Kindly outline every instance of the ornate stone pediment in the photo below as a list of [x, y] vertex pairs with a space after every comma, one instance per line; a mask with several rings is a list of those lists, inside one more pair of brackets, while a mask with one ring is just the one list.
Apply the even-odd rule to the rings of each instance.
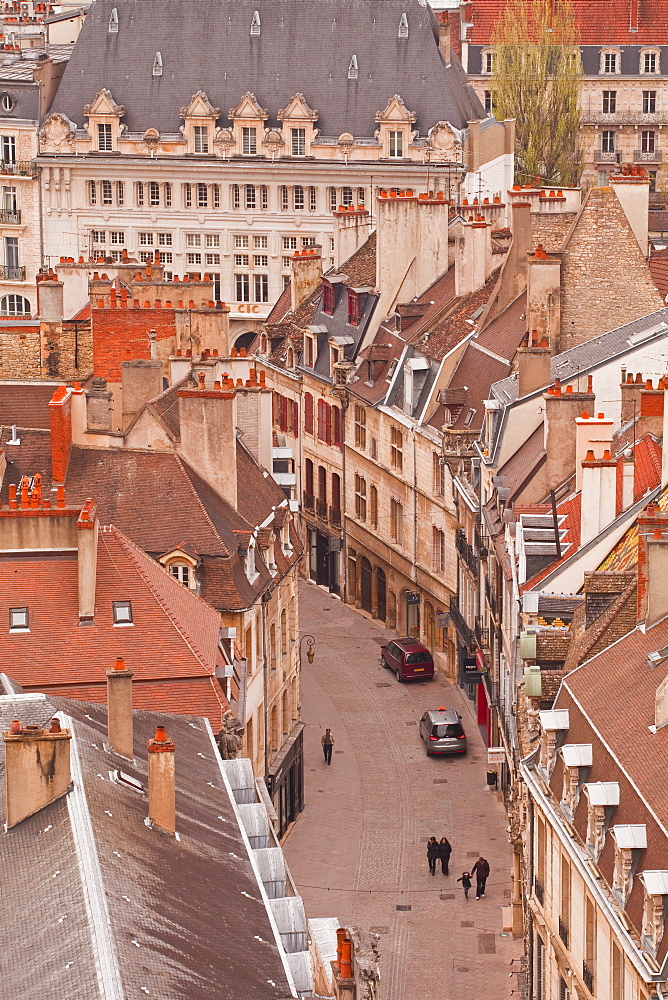
[[84, 114], [89, 117], [94, 116], [105, 116], [110, 115], [120, 117], [124, 116], [124, 107], [116, 104], [109, 90], [104, 88], [99, 91], [91, 104], [84, 106]]
[[65, 115], [61, 113], [52, 113], [46, 117], [38, 134], [41, 153], [73, 153], [76, 130], [76, 125]]
[[228, 154], [231, 149], [236, 143], [232, 130], [228, 128], [217, 128], [214, 139], [214, 145], [220, 149], [224, 156]]
[[144, 132], [143, 141], [146, 147], [150, 151], [155, 151], [160, 141], [160, 134], [158, 130], [154, 128], [149, 128]]
[[264, 122], [269, 116], [268, 110], [261, 108], [254, 94], [247, 92], [236, 107], [228, 110], [228, 118], [232, 120], [239, 119], [260, 119]]
[[414, 123], [416, 120], [416, 115], [407, 109], [400, 95], [396, 94], [389, 101], [384, 110], [377, 112], [375, 119], [377, 122], [388, 123]]
[[189, 105], [180, 109], [179, 115], [184, 119], [193, 118], [200, 118], [215, 119], [219, 117], [220, 113], [220, 109], [213, 106], [209, 101], [206, 93], [201, 90], [194, 94]]
[[427, 146], [432, 154], [432, 158], [459, 162], [462, 158], [462, 146], [456, 132], [448, 122], [440, 121], [428, 133]]
[[272, 129], [266, 129], [264, 134], [263, 143], [270, 154], [272, 153], [276, 154], [285, 144], [282, 135], [278, 130]]
[[283, 121], [287, 120], [312, 121], [316, 121], [319, 116], [319, 112], [312, 109], [306, 101], [303, 94], [297, 93], [291, 99], [286, 107], [278, 111], [277, 116], [278, 120]]

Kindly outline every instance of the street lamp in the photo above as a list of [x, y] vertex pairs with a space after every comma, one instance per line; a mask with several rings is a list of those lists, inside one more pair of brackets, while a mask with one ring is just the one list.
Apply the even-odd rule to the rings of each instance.
[[304, 639], [306, 640], [307, 646], [306, 656], [309, 664], [313, 663], [315, 654], [314, 653], [313, 647], [315, 643], [315, 638], [310, 634], [305, 634], [301, 637], [299, 646], [300, 662], [301, 666]]

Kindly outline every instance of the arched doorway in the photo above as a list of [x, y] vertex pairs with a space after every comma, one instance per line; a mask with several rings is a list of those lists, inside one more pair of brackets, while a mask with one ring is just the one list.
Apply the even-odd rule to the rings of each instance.
[[425, 602], [424, 609], [424, 628], [426, 644], [433, 654], [436, 647], [436, 619], [433, 605], [429, 602]]
[[257, 331], [247, 331], [238, 336], [235, 340], [233, 345], [236, 350], [239, 351], [243, 348], [248, 349], [257, 335]]
[[385, 621], [387, 614], [387, 602], [386, 579], [384, 571], [379, 566], [376, 570], [377, 614], [379, 619]]
[[370, 562], [366, 557], [362, 557], [361, 564], [361, 608], [371, 614], [372, 612], [372, 570]]

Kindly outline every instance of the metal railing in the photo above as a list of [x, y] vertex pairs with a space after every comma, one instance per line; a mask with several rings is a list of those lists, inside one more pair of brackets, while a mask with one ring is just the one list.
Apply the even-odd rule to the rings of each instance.
[[9, 175], [34, 177], [36, 174], [36, 167], [34, 163], [30, 161], [0, 161], [0, 174]]
[[450, 612], [451, 618], [460, 637], [468, 649], [472, 649], [474, 642], [474, 633], [465, 620], [458, 606], [457, 598], [453, 596], [450, 600]]
[[653, 150], [636, 150], [634, 154], [634, 162], [644, 163], [642, 162], [657, 163], [662, 162], [662, 150], [655, 149]]
[[0, 209], [0, 222], [5, 225], [21, 225], [21, 211], [19, 210]]
[[604, 124], [659, 125], [668, 123], [668, 111], [648, 112], [624, 110], [609, 112], [587, 110], [582, 113], [582, 124]]
[[311, 493], [303, 492], [303, 506], [305, 510], [314, 511], [315, 507], [315, 498]]
[[330, 524], [337, 527], [341, 527], [341, 509], [330, 506], [329, 511], [329, 518]]
[[592, 995], [594, 991], [594, 975], [592, 970], [590, 969], [585, 961], [583, 961], [582, 969], [583, 971], [583, 978], [585, 985]]
[[595, 152], [595, 158], [596, 162], [612, 162], [614, 163], [621, 162], [621, 153], [616, 150], [609, 150], [597, 149]]
[[0, 266], [0, 280], [8, 280], [25, 281], [25, 277], [26, 271], [25, 267]]
[[466, 564], [473, 575], [477, 577], [478, 567], [478, 559], [472, 547], [470, 546], [462, 529], [459, 529], [456, 535], [456, 549]]
[[542, 882], [536, 877], [534, 877], [534, 893], [538, 902], [543, 906], [544, 896], [544, 892]]
[[558, 927], [559, 937], [566, 947], [568, 947], [569, 941], [569, 932], [567, 927], [563, 921], [561, 916], [558, 921]]
[[318, 517], [324, 520], [327, 520], [328, 508], [327, 502], [319, 499], [316, 502], [316, 512]]

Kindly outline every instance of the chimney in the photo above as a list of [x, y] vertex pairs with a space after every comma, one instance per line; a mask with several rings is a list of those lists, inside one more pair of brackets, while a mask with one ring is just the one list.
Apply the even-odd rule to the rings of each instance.
[[551, 353], [548, 342], [544, 338], [539, 344], [535, 330], [529, 336], [529, 344], [519, 348], [517, 352], [518, 374], [518, 393], [519, 399], [539, 389], [544, 389], [551, 381], [550, 371]]
[[130, 760], [134, 758], [132, 696], [132, 685], [133, 671], [126, 667], [124, 659], [118, 656], [112, 669], [106, 671], [107, 683], [107, 722], [108, 726], [107, 743], [110, 750]]
[[657, 506], [649, 503], [638, 518], [638, 619], [649, 627], [668, 615], [668, 589], [665, 582], [668, 577], [668, 513]]
[[98, 530], [98, 519], [96, 509], [92, 499], [87, 499], [84, 503], [77, 522], [77, 546], [79, 626], [93, 625], [95, 609]]
[[370, 213], [365, 209], [361, 207], [351, 210], [343, 207], [333, 212], [334, 224], [334, 236], [335, 258], [334, 264], [337, 269], [342, 267], [344, 262], [348, 260], [367, 239], [371, 231]]
[[208, 483], [236, 509], [237, 501], [237, 464], [236, 455], [237, 407], [235, 390], [228, 377], [224, 375], [222, 388], [204, 389], [204, 373], [199, 374], [201, 388], [178, 390], [180, 432], [180, 454]]
[[645, 382], [641, 373], [635, 374], [631, 372], [627, 372], [623, 367], [620, 387], [621, 399], [621, 408], [620, 423], [623, 426], [631, 420], [636, 419], [640, 412], [640, 395], [645, 386]]
[[528, 255], [527, 282], [527, 324], [530, 331], [536, 330], [539, 339], [546, 338], [553, 352], [557, 353], [559, 342], [560, 320], [561, 263], [557, 257], [548, 257], [542, 246], [538, 245], [534, 253]]
[[172, 835], [176, 833], [174, 742], [168, 739], [163, 726], [157, 726], [154, 738], [148, 741], [148, 775], [149, 825]]
[[483, 287], [492, 270], [491, 226], [481, 218], [474, 221], [462, 223], [462, 236], [456, 238], [455, 265], [455, 296], [460, 297], [473, 293]]
[[[485, 315], [486, 323], [499, 314], [525, 290], [527, 285], [527, 259], [532, 247], [531, 206], [525, 201], [511, 204], [512, 220], [511, 230], [512, 239], [503, 263], [497, 289], [493, 301]], [[548, 384], [549, 378], [543, 385]]]
[[104, 378], [97, 376], [92, 379], [91, 387], [86, 392], [86, 431], [112, 432], [112, 392], [107, 389], [107, 383]]
[[644, 169], [640, 168], [635, 174], [626, 173], [610, 174], [609, 182], [626, 216], [629, 225], [634, 233], [643, 256], [647, 257], [649, 249], [648, 228], [649, 196], [649, 178]]
[[319, 287], [322, 275], [322, 248], [318, 246], [310, 246], [295, 254], [291, 259], [291, 308], [293, 312]]
[[19, 721], [12, 722], [9, 731], [3, 733], [5, 748], [5, 773], [7, 828], [11, 828], [67, 793], [71, 784], [70, 769], [70, 748], [71, 732], [61, 729], [58, 718], [52, 718], [50, 729], [44, 729], [40, 726], [21, 726]]
[[663, 417], [662, 440], [662, 472], [661, 481], [664, 486], [668, 483], [668, 400], [667, 396], [668, 392], [668, 382], [664, 381], [664, 402]]
[[158, 359], [137, 359], [122, 362], [121, 367], [122, 393], [122, 427], [126, 428], [147, 402], [153, 399], [163, 391], [162, 376], [162, 364]]
[[272, 430], [273, 423], [272, 404], [272, 391], [265, 385], [247, 379], [245, 386], [238, 386], [236, 390], [237, 418], [237, 426], [242, 435], [243, 443], [261, 467], [270, 471], [273, 466], [273, 453]]
[[63, 281], [48, 279], [39, 281], [37, 285], [38, 305], [38, 314], [41, 322], [61, 324], [64, 316], [63, 295]]
[[659, 729], [668, 724], [668, 676], [666, 676], [663, 681], [659, 684], [655, 693], [655, 729]]
[[611, 456], [610, 450], [606, 448], [601, 459], [596, 461], [593, 450], [587, 452], [581, 466], [582, 472], [580, 545], [584, 546], [595, 537], [614, 520], [616, 513], [616, 489], [617, 463]]
[[591, 416], [587, 410], [583, 410], [575, 420], [576, 428], [576, 450], [575, 459], [576, 481], [576, 491], [582, 490], [582, 464], [588, 452], [592, 449], [595, 453], [602, 454], [605, 449], [611, 449], [613, 430], [613, 419], [605, 419], [604, 413], [600, 413], [596, 416]]
[[[448, 20], [443, 19], [439, 21], [438, 28], [438, 45], [439, 51], [447, 67], [451, 62], [451, 27]], [[447, 12], [443, 12], [442, 17], [447, 18]]]
[[647, 379], [640, 393], [640, 416], [637, 427], [637, 435], [639, 440], [647, 434], [652, 434], [656, 439], [661, 439], [663, 430], [664, 404], [664, 379], [658, 380], [656, 389], [651, 379]]
[[71, 391], [63, 385], [56, 389], [49, 405], [51, 435], [51, 449], [52, 483], [57, 484], [64, 484], [68, 465], [70, 448], [72, 440], [71, 403]]
[[622, 505], [619, 513], [626, 510], [631, 507], [634, 501], [635, 483], [635, 462], [633, 448], [627, 448], [624, 452], [622, 462]]
[[[545, 479], [542, 496], [544, 496], [552, 489], [556, 489], [572, 476], [577, 466], [577, 455], [576, 418], [584, 411], [593, 409], [595, 399], [592, 389], [591, 379], [588, 379], [587, 392], [564, 392], [558, 379], [543, 397], [545, 407], [544, 430], [544, 448], [546, 452]], [[579, 458], [584, 457], [583, 451]]]

